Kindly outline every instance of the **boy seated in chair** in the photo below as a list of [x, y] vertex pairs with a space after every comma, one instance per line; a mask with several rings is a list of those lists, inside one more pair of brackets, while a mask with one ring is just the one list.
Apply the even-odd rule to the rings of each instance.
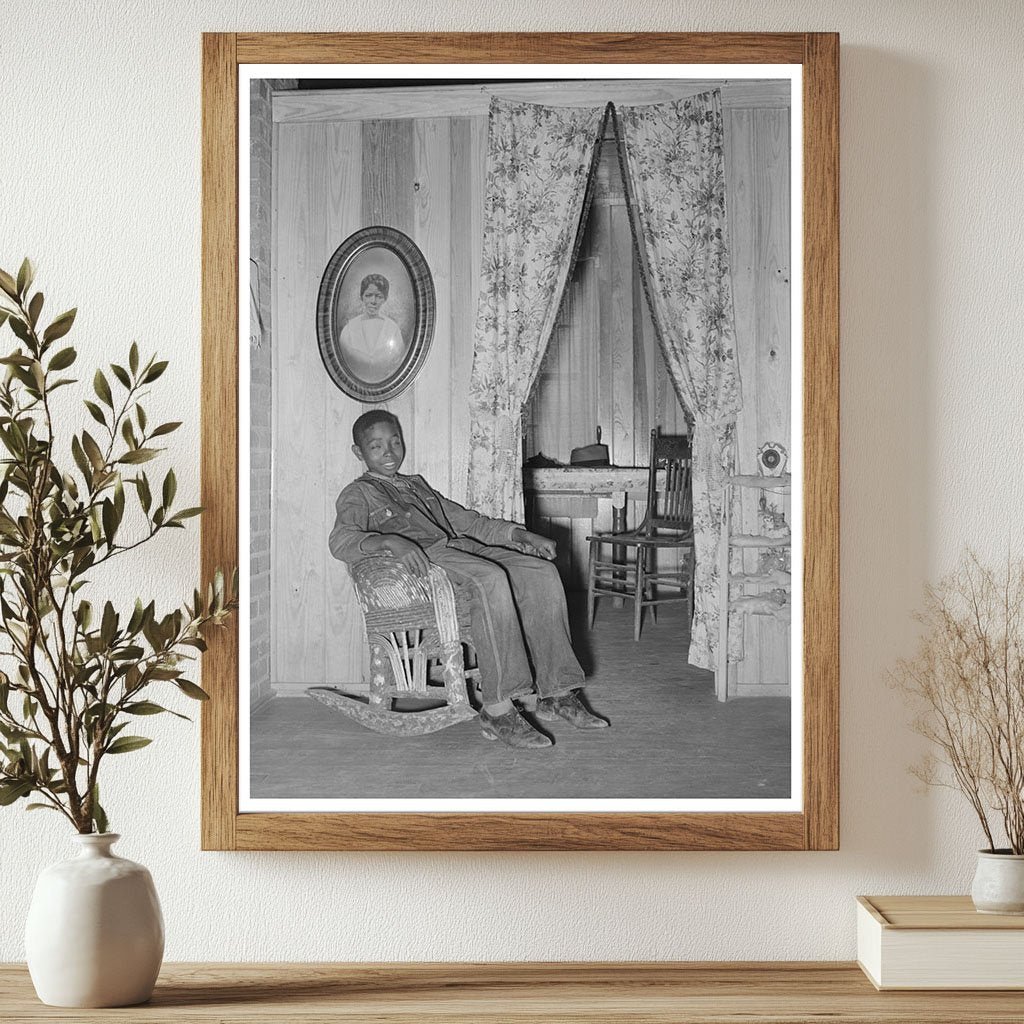
[[571, 648], [565, 597], [554, 560], [555, 542], [509, 522], [490, 518], [460, 506], [432, 489], [421, 476], [399, 474], [405, 452], [399, 419], [383, 409], [361, 414], [353, 426], [353, 451], [367, 468], [364, 474], [344, 488], [336, 501], [336, 521], [328, 542], [333, 556], [349, 564], [374, 553], [387, 553], [421, 575], [431, 562], [444, 568], [454, 588], [469, 595], [472, 634], [479, 665], [482, 707], [478, 713], [484, 735], [518, 748], [547, 747], [554, 742], [522, 714], [513, 701], [537, 701], [533, 714], [544, 723], [563, 719], [579, 729], [604, 728], [609, 722], [591, 712], [581, 698], [585, 675]]

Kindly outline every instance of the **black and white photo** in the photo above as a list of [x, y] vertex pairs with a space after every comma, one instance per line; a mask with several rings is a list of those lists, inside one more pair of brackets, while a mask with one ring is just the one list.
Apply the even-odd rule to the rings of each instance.
[[242, 352], [244, 502], [239, 523], [249, 559], [247, 642], [242, 644], [242, 810], [784, 811], [801, 809], [802, 565], [802, 345], [793, 341], [802, 303], [800, 258], [799, 74], [785, 67], [616, 69], [494, 69], [412, 69], [388, 79], [301, 66], [290, 79], [250, 73], [247, 151], [240, 153], [250, 212], [240, 248], [255, 263], [262, 334]]

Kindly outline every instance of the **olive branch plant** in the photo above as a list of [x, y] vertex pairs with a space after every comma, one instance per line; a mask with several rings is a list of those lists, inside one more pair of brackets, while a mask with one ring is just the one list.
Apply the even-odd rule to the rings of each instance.
[[[222, 572], [181, 607], [159, 616], [153, 601], [136, 600], [130, 612], [120, 613], [109, 599], [95, 605], [87, 599], [89, 574], [201, 513], [200, 507], [174, 508], [177, 484], [173, 469], [167, 470], [157, 493], [142, 466], [160, 456], [159, 440], [179, 428], [180, 422], [149, 423], [141, 401], [168, 366], [166, 361], [141, 359], [137, 343], [132, 343], [126, 362], [95, 371], [85, 409], [98, 426], [62, 437], [51, 400], [57, 390], [78, 382], [65, 374], [78, 360], [75, 348], [56, 344], [70, 332], [77, 312], [72, 308], [41, 328], [42, 292], [32, 292], [34, 268], [26, 258], [16, 276], [0, 270], [0, 329], [6, 323], [15, 335], [16, 347], [0, 360], [0, 564], [0, 806], [37, 796], [28, 809], [47, 808], [63, 813], [80, 833], [108, 831], [108, 820], [99, 800], [99, 771], [106, 757], [138, 750], [152, 742], [148, 737], [124, 733], [134, 719], [164, 713], [187, 718], [148, 697], [160, 683], [201, 702], [209, 696], [185, 674], [206, 647], [203, 634], [209, 626], [222, 626], [236, 606], [237, 571], [227, 586]], [[141, 525], [132, 533], [125, 521], [127, 492], [135, 496], [128, 519]]]
[[[936, 585], [926, 587], [924, 608], [914, 616], [923, 628], [914, 657], [898, 661], [892, 680], [918, 710], [911, 727], [937, 745], [939, 755], [929, 754], [910, 771], [925, 784], [956, 789], [966, 797], [979, 820], [990, 851], [1024, 854], [1024, 560], [1008, 558], [1005, 569], [998, 571], [982, 564], [974, 553], [968, 552], [961, 564]], [[1003, 835], [1009, 848], [996, 846]]]

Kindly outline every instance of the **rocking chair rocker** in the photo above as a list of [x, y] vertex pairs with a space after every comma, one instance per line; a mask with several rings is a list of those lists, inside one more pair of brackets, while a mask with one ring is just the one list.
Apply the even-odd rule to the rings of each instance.
[[[431, 564], [428, 576], [416, 576], [400, 562], [390, 558], [375, 556], [363, 559], [349, 568], [362, 611], [370, 650], [371, 679], [368, 701], [333, 687], [309, 687], [306, 694], [379, 733], [408, 736], [431, 733], [472, 718], [478, 714], [468, 700], [466, 680], [478, 674], [476, 669], [466, 669], [463, 644], [471, 644], [468, 603], [458, 601], [444, 569]], [[421, 709], [405, 710], [400, 705], [429, 704]]]

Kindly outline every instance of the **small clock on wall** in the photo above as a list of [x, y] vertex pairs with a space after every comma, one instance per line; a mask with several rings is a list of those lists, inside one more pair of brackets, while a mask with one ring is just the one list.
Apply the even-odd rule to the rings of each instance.
[[776, 477], [783, 475], [788, 464], [788, 451], [780, 442], [767, 442], [758, 449], [758, 465], [759, 471], [762, 475]]

